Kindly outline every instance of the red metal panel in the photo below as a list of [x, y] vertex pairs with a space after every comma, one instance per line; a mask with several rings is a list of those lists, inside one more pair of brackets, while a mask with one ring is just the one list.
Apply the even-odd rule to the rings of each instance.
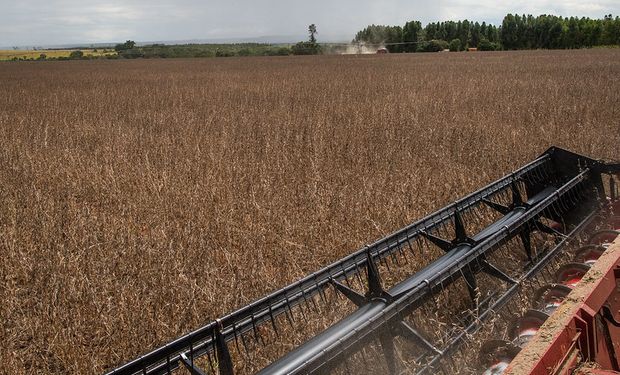
[[606, 303], [617, 318], [620, 305], [620, 296], [616, 282], [620, 272], [620, 236], [614, 242], [592, 267], [559, 308], [543, 325], [535, 338], [519, 353], [506, 370], [505, 374], [570, 374], [576, 369], [578, 360], [597, 362], [598, 366], [610, 370], [619, 368], [617, 352], [620, 356], [620, 329], [607, 322], [599, 312]]

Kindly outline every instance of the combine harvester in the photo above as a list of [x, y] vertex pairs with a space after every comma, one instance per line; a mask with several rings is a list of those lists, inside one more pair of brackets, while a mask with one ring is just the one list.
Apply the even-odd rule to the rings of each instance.
[[[531, 163], [440, 210], [288, 286], [115, 369], [108, 374], [165, 374], [183, 368], [196, 375], [210, 373], [308, 374], [313, 373], [385, 373], [570, 374], [580, 367], [583, 373], [605, 373], [600, 369], [620, 370], [619, 292], [615, 282], [620, 276], [619, 202], [617, 186], [620, 164], [606, 163], [553, 147]], [[327, 329], [300, 338], [302, 333], [316, 331], [319, 326]]]

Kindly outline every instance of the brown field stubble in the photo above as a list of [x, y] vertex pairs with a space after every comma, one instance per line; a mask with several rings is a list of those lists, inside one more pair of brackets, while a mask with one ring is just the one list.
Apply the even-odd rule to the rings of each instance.
[[592, 50], [368, 56], [112, 61], [0, 64], [0, 373], [99, 373], [201, 325], [358, 248], [487, 183], [555, 145], [600, 158], [618, 158], [620, 142], [620, 50]]

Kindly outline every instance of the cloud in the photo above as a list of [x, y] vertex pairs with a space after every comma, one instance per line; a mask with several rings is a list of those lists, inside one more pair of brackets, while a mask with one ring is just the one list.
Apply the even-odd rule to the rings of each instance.
[[503, 16], [509, 13], [518, 14], [531, 14], [535, 16], [543, 14], [550, 14], [567, 17], [574, 16], [584, 16], [594, 18], [600, 18], [609, 13], [616, 14], [620, 13], [620, 2], [608, 0], [592, 1], [582, 1], [570, 0], [566, 1], [544, 0], [525, 0], [517, 2], [511, 1], [491, 1], [487, 0], [477, 1], [475, 4], [467, 0], [446, 0], [442, 2], [442, 19], [448, 19], [453, 20], [466, 18], [471, 20], [497, 23], [501, 23]]
[[605, 14], [620, 14], [620, 2], [608, 0], [575, 1], [526, 0], [521, 2], [481, 0], [474, 2], [470, 0], [437, 0], [433, 1], [407, 0], [378, 1], [374, 0], [316, 0], [312, 1], [270, 0], [76, 0], [0, 0], [0, 45], [49, 45], [71, 43], [115, 42], [131, 39], [139, 41], [203, 39], [210, 38], [241, 38], [267, 36], [290, 36], [294, 38], [304, 38], [307, 24], [316, 23], [319, 29], [319, 35], [322, 40], [350, 40], [357, 31], [369, 24], [386, 24], [401, 25], [410, 20], [421, 20], [424, 24], [432, 21], [464, 19], [499, 23], [506, 13], [575, 15], [600, 18]]

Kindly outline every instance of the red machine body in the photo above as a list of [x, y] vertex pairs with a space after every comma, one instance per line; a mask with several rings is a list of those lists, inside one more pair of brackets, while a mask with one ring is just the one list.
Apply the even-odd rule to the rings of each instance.
[[[571, 286], [573, 289], [551, 316], [540, 328], [535, 335], [507, 367], [504, 374], [620, 374], [620, 278], [620, 240], [617, 215], [607, 222], [613, 230], [602, 231], [592, 237], [592, 249], [596, 250], [604, 248], [605, 250], [578, 283]], [[618, 214], [616, 203], [614, 214]], [[590, 261], [591, 255], [587, 254], [586, 258]]]

